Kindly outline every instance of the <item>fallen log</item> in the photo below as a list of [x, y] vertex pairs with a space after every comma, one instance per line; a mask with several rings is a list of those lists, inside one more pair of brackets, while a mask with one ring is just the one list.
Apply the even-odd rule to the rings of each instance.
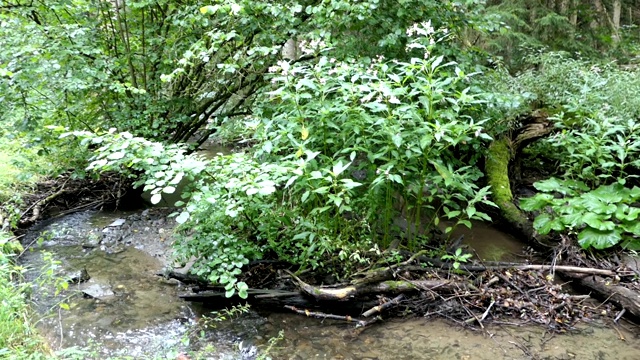
[[489, 147], [485, 162], [485, 171], [488, 183], [491, 187], [492, 199], [499, 209], [500, 215], [511, 228], [526, 238], [534, 247], [547, 248], [554, 245], [547, 236], [540, 236], [535, 230], [531, 221], [518, 207], [514, 202], [514, 197], [511, 189], [510, 168], [511, 163], [516, 160], [520, 150], [532, 142], [551, 133], [554, 129], [545, 111], [536, 110], [521, 120], [524, 125], [515, 132], [515, 137], [502, 136], [496, 139]]
[[[527, 271], [527, 270], [546, 271], [557, 271], [606, 276], [633, 276], [636, 274], [632, 271], [616, 271], [603, 269], [572, 266], [532, 264], [500, 263], [493, 265], [481, 265], [459, 264], [458, 269], [467, 272], [483, 272], [489, 270], [504, 270], [513, 269]], [[363, 279], [356, 280], [356, 283], [365, 281], [368, 279], [374, 279], [378, 281], [393, 278], [395, 273], [403, 271], [423, 271], [435, 268], [446, 270], [451, 270], [455, 268], [452, 262], [446, 262], [436, 258], [430, 258], [417, 253], [408, 260], [402, 263], [397, 266], [391, 266], [387, 268], [380, 268], [371, 270], [365, 274]], [[409, 260], [414, 260], [419, 264], [418, 266], [406, 265], [410, 262]]]
[[614, 284], [611, 279], [607, 279], [597, 276], [588, 275], [584, 276], [566, 274], [580, 286], [584, 287], [593, 291], [602, 299], [606, 302], [610, 302], [617, 306], [618, 308], [623, 309], [630, 313], [636, 320], [640, 319], [640, 293], [632, 290], [620, 285]]
[[419, 280], [388, 280], [375, 283], [363, 283], [335, 288], [319, 287], [311, 285], [306, 283], [290, 272], [289, 273], [297, 283], [302, 292], [312, 297], [317, 300], [326, 301], [346, 301], [363, 295], [376, 294], [383, 294], [387, 293], [396, 294], [421, 290], [431, 290], [438, 289], [439, 292], [450, 293], [461, 290], [469, 290], [473, 288], [472, 284], [462, 281], [447, 280], [441, 279]]
[[217, 308], [223, 308], [242, 303], [250, 302], [253, 307], [273, 311], [281, 311], [285, 305], [294, 306], [298, 308], [313, 309], [319, 311], [330, 311], [334, 313], [347, 314], [349, 313], [354, 314], [359, 313], [364, 309], [375, 307], [380, 302], [374, 297], [365, 297], [345, 302], [325, 301], [319, 301], [299, 291], [267, 290], [263, 289], [248, 289], [249, 295], [247, 299], [241, 299], [238, 297], [226, 298], [224, 288], [214, 290], [192, 291], [183, 291], [178, 293], [178, 297], [184, 300], [202, 303], [208, 307]]

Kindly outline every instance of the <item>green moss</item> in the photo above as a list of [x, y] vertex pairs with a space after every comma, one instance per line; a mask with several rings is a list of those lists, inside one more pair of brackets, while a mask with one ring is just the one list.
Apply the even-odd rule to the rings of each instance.
[[408, 289], [417, 289], [417, 287], [409, 282], [407, 281], [399, 281], [389, 280], [381, 283], [382, 285], [392, 291], [405, 291]]
[[509, 172], [509, 163], [513, 157], [509, 139], [503, 137], [493, 142], [489, 148], [485, 168], [487, 178], [492, 190], [492, 195], [493, 201], [499, 206], [502, 217], [515, 228], [530, 239], [534, 237], [534, 232], [529, 220], [513, 202], [513, 195], [510, 187]]
[[509, 163], [512, 157], [512, 152], [510, 147], [509, 140], [505, 138], [502, 138], [492, 143], [489, 148], [489, 152], [486, 160], [486, 164], [485, 168], [489, 182], [492, 187], [493, 198], [496, 203], [501, 202], [511, 203], [513, 199], [508, 174], [508, 169]]

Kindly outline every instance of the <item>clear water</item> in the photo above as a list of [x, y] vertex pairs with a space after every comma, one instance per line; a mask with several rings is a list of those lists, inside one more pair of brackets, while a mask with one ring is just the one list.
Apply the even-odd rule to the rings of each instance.
[[[48, 232], [48, 239], [36, 250], [25, 254], [22, 262], [34, 269], [26, 276], [35, 281], [43, 264], [41, 253], [46, 249], [62, 262], [59, 272], [85, 268], [91, 276], [90, 284], [100, 284], [112, 290], [114, 295], [104, 299], [88, 299], [78, 295], [77, 285], [59, 297], [45, 295], [43, 291], [35, 291], [34, 298], [40, 312], [47, 315], [41, 324], [53, 347], [86, 346], [97, 350], [95, 358], [101, 359], [111, 355], [128, 355], [141, 359], [165, 357], [173, 350], [186, 348], [182, 342], [207, 310], [177, 298], [178, 286], [161, 280], [156, 275], [167, 263], [169, 236], [173, 224], [169, 221], [139, 214], [108, 213], [102, 212], [85, 212], [61, 218], [32, 231], [25, 242], [31, 242], [39, 233]], [[269, 354], [274, 359], [563, 359], [640, 359], [640, 329], [626, 322], [616, 329], [603, 323], [582, 324], [580, 328], [567, 334], [553, 335], [538, 326], [505, 326], [493, 325], [478, 331], [467, 330], [446, 321], [419, 318], [385, 321], [361, 330], [354, 330], [353, 325], [309, 318], [291, 313], [263, 313], [253, 312], [219, 324], [216, 329], [207, 331], [205, 338], [217, 349], [207, 357], [211, 359], [253, 359], [256, 352], [241, 352], [238, 348], [265, 349], [269, 339], [284, 331], [284, 337]], [[487, 227], [467, 237], [473, 247], [489, 247], [493, 241], [499, 241], [499, 247], [510, 249], [509, 253], [519, 251], [523, 246], [509, 236]], [[88, 241], [107, 236], [103, 230], [115, 219], [127, 219], [117, 244], [108, 248], [81, 246]], [[70, 304], [70, 310], [56, 310], [55, 303], [62, 300]]]

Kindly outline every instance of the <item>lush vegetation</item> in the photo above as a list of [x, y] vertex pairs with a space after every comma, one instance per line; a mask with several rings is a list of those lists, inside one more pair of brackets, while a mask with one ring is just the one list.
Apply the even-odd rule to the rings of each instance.
[[[19, 182], [25, 191], [42, 175], [56, 175], [74, 167], [73, 177], [98, 176], [103, 172], [117, 172], [133, 178], [158, 203], [163, 195], [182, 190], [175, 217], [180, 224], [175, 246], [179, 260], [198, 259], [191, 271], [225, 287], [228, 295], [246, 296], [247, 285], [239, 280], [244, 265], [255, 259], [271, 257], [341, 277], [395, 247], [415, 251], [430, 245], [437, 249], [453, 227], [491, 219], [495, 205], [483, 171], [490, 142], [518, 131], [522, 115], [538, 109], [548, 115], [553, 132], [516, 154], [551, 177], [534, 184], [539, 194], [521, 203], [522, 210], [538, 212], [533, 226], [542, 234], [566, 234], [585, 248], [638, 248], [639, 159], [638, 93], [640, 82], [634, 62], [639, 54], [635, 3], [627, 1], [380, 1], [183, 1], [156, 0], [106, 1], [62, 0], [53, 4], [0, 1], [0, 116], [6, 138], [0, 155], [20, 148], [11, 161], [1, 162], [0, 197], [5, 204], [2, 217], [14, 222], [21, 202], [12, 190]], [[213, 137], [244, 146], [234, 154], [206, 159], [193, 151]], [[464, 254], [440, 252], [445, 259], [460, 259]]]
[[[0, 232], [0, 296], [2, 306], [0, 306], [0, 356], [9, 358], [22, 359], [33, 359], [44, 358], [52, 353], [47, 344], [39, 335], [36, 328], [37, 319], [33, 316], [29, 304], [29, 299], [33, 289], [33, 284], [22, 282], [21, 277], [26, 269], [15, 264], [14, 257], [23, 250], [21, 245], [15, 239], [5, 232]], [[55, 262], [49, 258], [51, 266], [43, 272], [43, 276], [35, 280], [39, 285], [55, 283], [53, 275]]]

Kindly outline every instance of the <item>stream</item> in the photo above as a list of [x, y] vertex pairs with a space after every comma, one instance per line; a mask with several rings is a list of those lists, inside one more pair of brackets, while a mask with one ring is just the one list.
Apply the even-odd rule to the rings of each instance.
[[[194, 325], [212, 311], [199, 305], [178, 299], [179, 283], [166, 280], [156, 275], [169, 265], [171, 232], [175, 225], [173, 220], [167, 218], [168, 210], [159, 208], [133, 212], [85, 211], [43, 222], [33, 227], [24, 238], [23, 243], [32, 247], [19, 260], [29, 269], [24, 277], [34, 284], [33, 300], [39, 314], [43, 315], [40, 327], [54, 349], [81, 347], [93, 351], [91, 357], [97, 359], [119, 356], [130, 356], [137, 359], [176, 359], [179, 352], [189, 350], [188, 339], [194, 340]], [[356, 335], [352, 325], [309, 318], [291, 313], [275, 313], [252, 309], [247, 313], [219, 323], [202, 334], [207, 344], [215, 348], [206, 359], [254, 359], [267, 348], [269, 339], [277, 336], [281, 330], [284, 335], [268, 353], [271, 359], [566, 359], [640, 359], [640, 328], [622, 320], [617, 328], [598, 322], [580, 325], [576, 330], [563, 334], [549, 334], [541, 326], [511, 326], [507, 324], [494, 324], [481, 330], [468, 330], [442, 320], [429, 320], [421, 318], [393, 319], [373, 325]], [[466, 243], [474, 248], [477, 256], [491, 260], [510, 260], [524, 248], [517, 240], [487, 225], [465, 233]], [[50, 266], [49, 258], [60, 261], [53, 273], [83, 281], [71, 285], [58, 296], [50, 286], [38, 285]], [[69, 310], [63, 310], [56, 306], [61, 301], [69, 305]]]

